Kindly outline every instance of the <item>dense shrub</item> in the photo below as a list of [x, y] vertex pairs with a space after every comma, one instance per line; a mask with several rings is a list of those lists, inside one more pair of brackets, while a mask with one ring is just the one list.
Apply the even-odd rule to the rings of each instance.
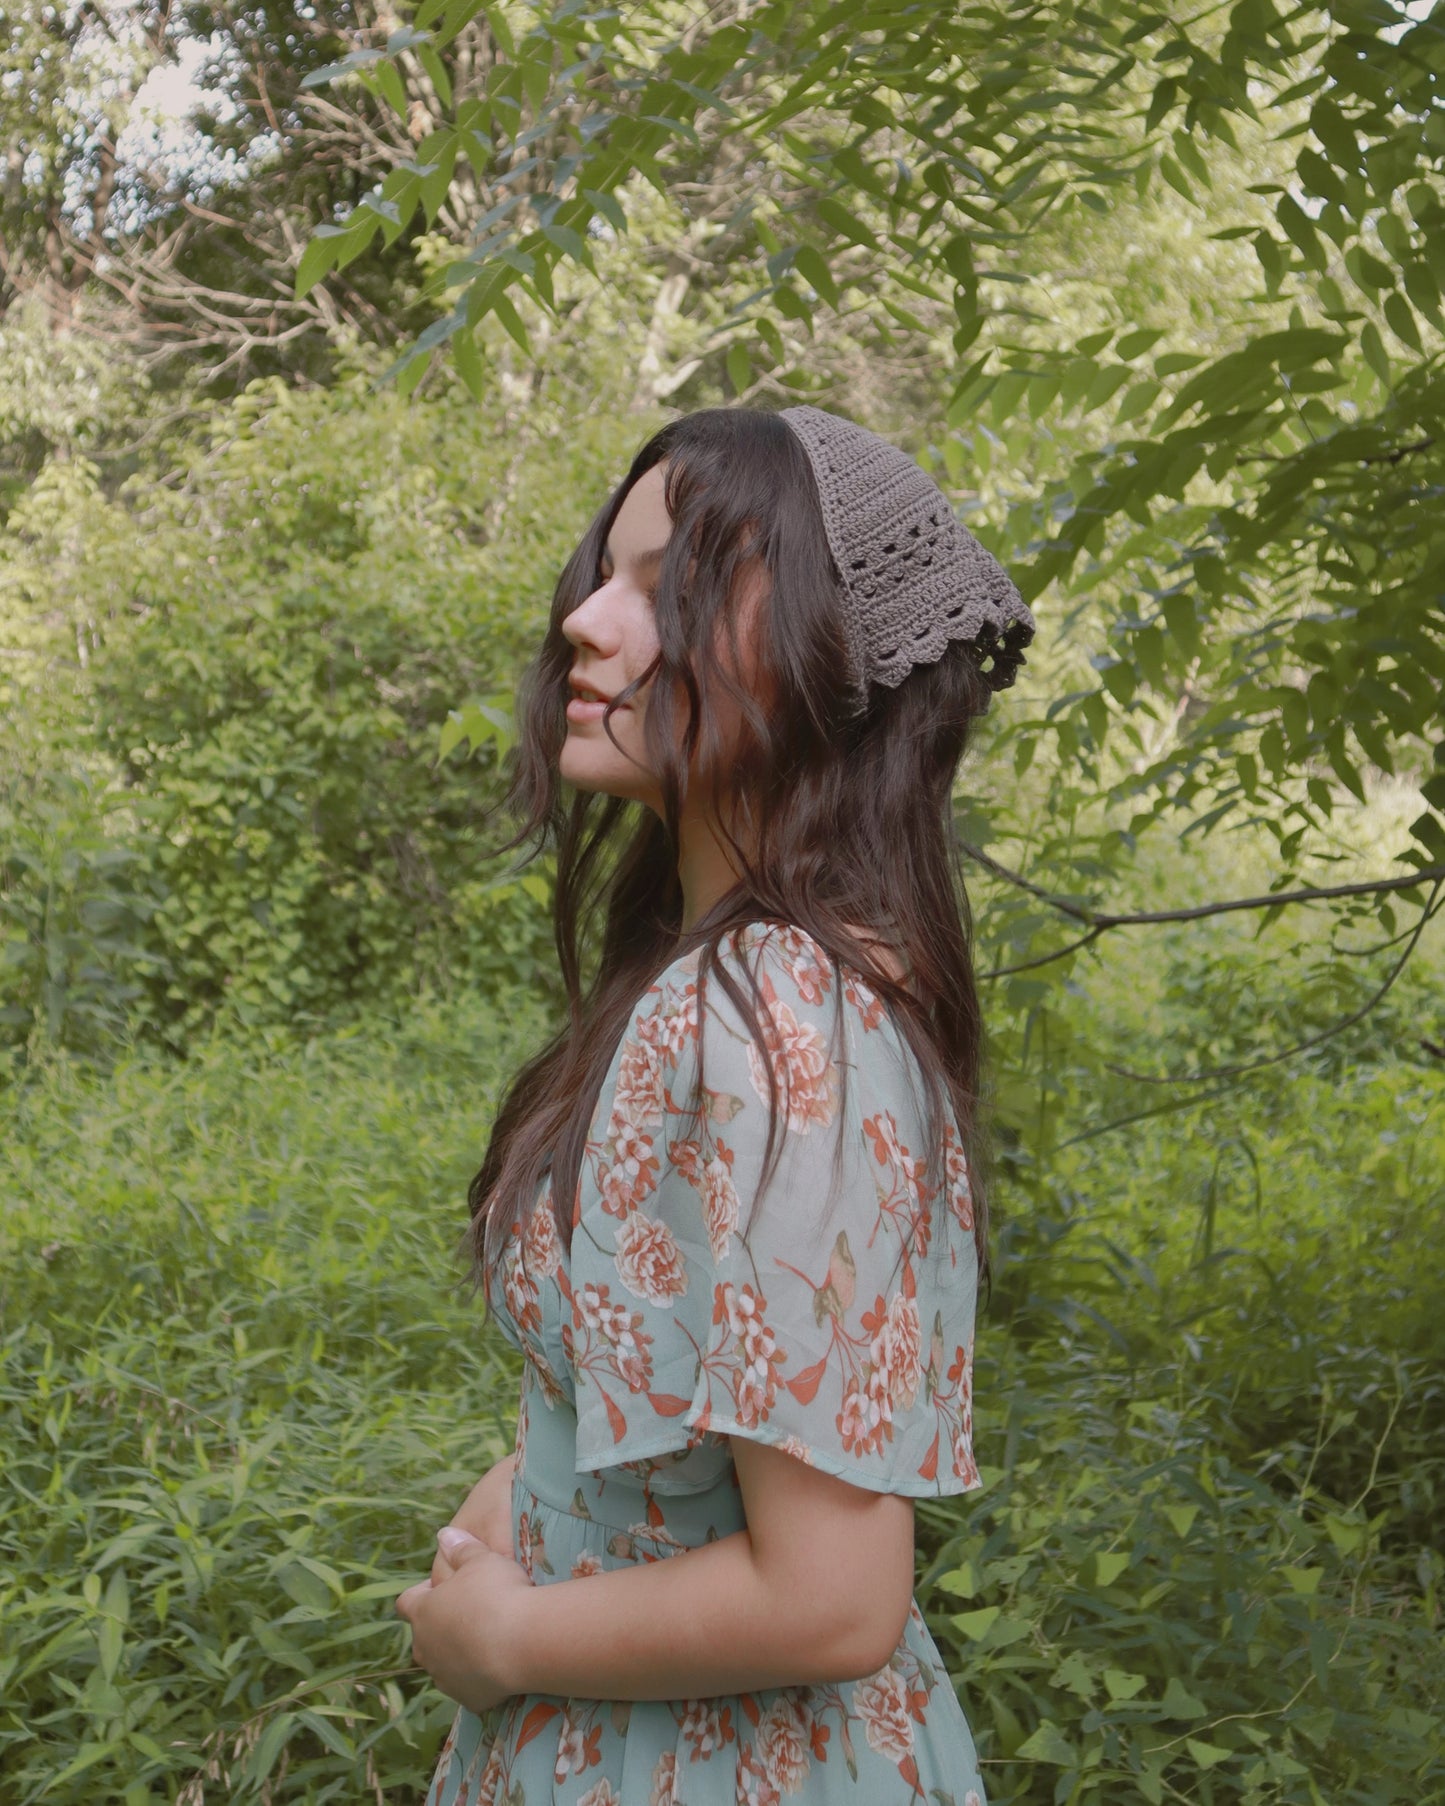
[[[220, 1012], [253, 1025], [315, 1020], [414, 990], [545, 982], [554, 965], [544, 910], [545, 872], [515, 881], [478, 819], [497, 794], [499, 743], [437, 763], [438, 736], [449, 710], [479, 696], [504, 696], [542, 628], [556, 574], [590, 513], [644, 434], [647, 422], [602, 406], [580, 420], [543, 393], [513, 416], [499, 398], [479, 407], [458, 390], [408, 404], [359, 380], [322, 393], [264, 382], [202, 419], [175, 450], [170, 482], [132, 480], [110, 495], [91, 466], [36, 488], [0, 534], [0, 584], [27, 620], [54, 623], [44, 683], [29, 708], [32, 770], [79, 773], [106, 808], [109, 896], [131, 912], [135, 959], [106, 964], [105, 1007], [124, 1001], [129, 1025], [178, 1047]], [[18, 949], [0, 985], [13, 1039], [34, 1029], [47, 880], [12, 858], [0, 883]], [[84, 987], [71, 972], [69, 1007], [41, 1011], [65, 1045], [86, 1047]], [[0, 805], [17, 815], [35, 808], [33, 786], [0, 767]]]

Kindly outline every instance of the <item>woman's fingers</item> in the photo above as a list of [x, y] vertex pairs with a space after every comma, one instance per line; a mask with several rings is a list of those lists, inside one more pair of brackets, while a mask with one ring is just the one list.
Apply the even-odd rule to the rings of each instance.
[[395, 1603], [397, 1614], [410, 1622], [419, 1601], [432, 1588], [429, 1581], [411, 1586], [398, 1595]]

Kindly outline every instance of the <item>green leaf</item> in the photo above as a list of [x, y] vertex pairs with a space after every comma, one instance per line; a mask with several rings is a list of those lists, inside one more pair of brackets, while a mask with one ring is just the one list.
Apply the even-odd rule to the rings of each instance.
[[1161, 153], [1158, 162], [1159, 171], [1166, 182], [1187, 200], [1194, 201], [1195, 197], [1192, 187], [1180, 166], [1168, 153]]
[[812, 245], [802, 245], [796, 251], [795, 266], [799, 273], [828, 305], [836, 309], [840, 303], [839, 291], [826, 261]]
[[583, 188], [583, 195], [609, 222], [620, 235], [628, 230], [627, 216], [621, 204], [614, 194], [591, 188]]
[[1114, 415], [1115, 424], [1123, 424], [1147, 411], [1162, 390], [1162, 384], [1151, 377], [1137, 383], [1130, 388]]
[[998, 1606], [988, 1606], [972, 1612], [951, 1615], [951, 1622], [969, 1641], [979, 1641], [989, 1632], [1001, 1615], [1002, 1608]]
[[1131, 1552], [1110, 1552], [1094, 1552], [1087, 1557], [1079, 1572], [1080, 1584], [1090, 1588], [1109, 1588], [1128, 1567], [1132, 1559]]
[[284, 1711], [275, 1715], [266, 1725], [245, 1766], [244, 1772], [248, 1783], [258, 1786], [270, 1775], [297, 1722], [297, 1713]]
[[311, 1611], [318, 1613], [330, 1612], [334, 1602], [332, 1590], [325, 1580], [313, 1571], [311, 1565], [299, 1559], [294, 1558], [284, 1563], [277, 1571], [276, 1578], [280, 1586], [293, 1601]]
[[1165, 1506], [1165, 1516], [1177, 1535], [1182, 1538], [1187, 1536], [1198, 1515], [1199, 1507], [1192, 1503], [1184, 1503]]
[[1160, 1707], [1167, 1716], [1178, 1719], [1193, 1719], [1207, 1716], [1207, 1708], [1198, 1698], [1187, 1690], [1177, 1676], [1170, 1676]]
[[823, 196], [816, 202], [819, 218], [837, 234], [862, 247], [875, 250], [879, 248], [878, 238], [857, 216], [831, 197]]
[[1076, 1761], [1078, 1753], [1070, 1744], [1060, 1729], [1052, 1720], [1044, 1719], [1034, 1731], [1016, 1751], [1015, 1756], [1017, 1760], [1070, 1767]]
[[479, 403], [483, 401], [486, 391], [484, 369], [480, 352], [476, 345], [474, 335], [470, 330], [461, 329], [451, 339], [452, 355], [457, 373], [474, 400]]
[[1320, 1581], [1324, 1573], [1323, 1567], [1314, 1567], [1308, 1568], [1287, 1566], [1278, 1570], [1281, 1576], [1295, 1593], [1308, 1597], [1318, 1594]]
[[1418, 354], [1424, 351], [1418, 327], [1410, 306], [1399, 292], [1392, 290], [1385, 299], [1383, 309], [1386, 320], [1394, 334]]
[[405, 121], [408, 113], [408, 101], [401, 75], [394, 63], [381, 60], [371, 74], [376, 88], [400, 119]]
[[1143, 328], [1129, 332], [1120, 338], [1115, 348], [1117, 356], [1122, 360], [1130, 361], [1149, 349], [1164, 336], [1163, 329]]
[[294, 291], [296, 298], [304, 298], [330, 270], [335, 258], [337, 247], [333, 239], [313, 238], [306, 246], [299, 261], [295, 278]]
[[529, 335], [515, 306], [504, 292], [498, 291], [492, 300], [490, 308], [509, 335], [529, 358], [532, 351]]
[[1387, 388], [1393, 383], [1390, 361], [1378, 329], [1372, 321], [1365, 323], [1360, 336], [1361, 350], [1367, 364]]
[[327, 84], [339, 76], [354, 72], [378, 61], [385, 54], [380, 47], [368, 47], [353, 52], [341, 60], [310, 72], [303, 77], [299, 85], [303, 91]]

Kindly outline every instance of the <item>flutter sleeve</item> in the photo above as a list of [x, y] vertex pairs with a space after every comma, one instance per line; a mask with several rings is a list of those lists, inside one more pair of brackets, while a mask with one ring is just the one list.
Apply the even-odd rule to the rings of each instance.
[[[577, 1192], [570, 1259], [570, 1345], [578, 1418], [576, 1471], [629, 1467], [659, 1492], [697, 1491], [715, 1482], [733, 1436], [768, 1443], [869, 1490], [925, 1496], [969, 1491], [980, 1485], [972, 1447], [971, 1377], [977, 1270], [967, 1165], [950, 1112], [941, 1147], [928, 1147], [926, 1098], [914, 1056], [877, 996], [845, 966], [840, 983], [822, 949], [798, 928], [756, 923], [733, 940], [723, 957], [747, 997], [746, 965], [757, 974], [765, 1051], [714, 972], [699, 1010], [696, 953], [671, 965], [634, 1012], [598, 1103]], [[776, 1168], [760, 1198], [769, 1122], [769, 1071], [777, 1089]]]

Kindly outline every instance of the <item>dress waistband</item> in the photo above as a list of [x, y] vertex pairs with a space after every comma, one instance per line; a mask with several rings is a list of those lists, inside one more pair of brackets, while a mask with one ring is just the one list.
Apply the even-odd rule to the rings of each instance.
[[620, 1530], [646, 1528], [646, 1501], [642, 1482], [619, 1469], [609, 1470], [604, 1477], [575, 1470], [576, 1413], [564, 1398], [545, 1402], [539, 1388], [529, 1388], [525, 1399], [528, 1416], [522, 1459], [514, 1481], [544, 1504], [561, 1513]]

